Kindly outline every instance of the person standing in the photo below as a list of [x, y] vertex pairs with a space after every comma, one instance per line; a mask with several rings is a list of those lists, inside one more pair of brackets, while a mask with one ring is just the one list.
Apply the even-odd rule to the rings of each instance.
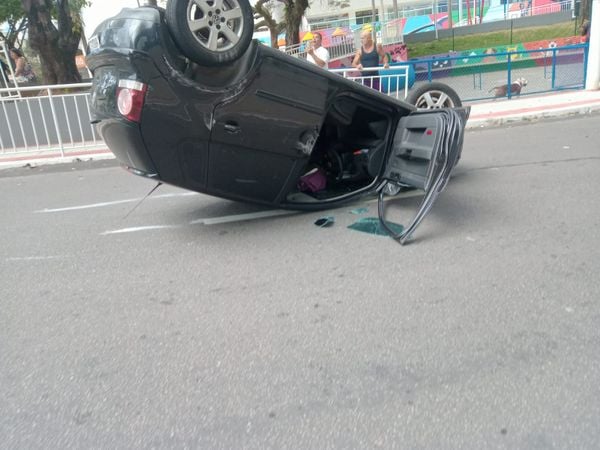
[[22, 51], [16, 48], [13, 48], [9, 50], [10, 57], [13, 61], [15, 65], [14, 72], [14, 77], [16, 82], [23, 83], [34, 83], [36, 80], [36, 76], [30, 64], [26, 59]]
[[322, 68], [328, 69], [328, 65], [330, 58], [329, 52], [326, 48], [322, 46], [322, 34], [316, 31], [313, 35], [312, 45], [307, 52], [307, 60], [312, 63]]
[[361, 47], [357, 51], [352, 62], [352, 66], [360, 70], [363, 77], [365, 77], [363, 84], [379, 91], [379, 71], [363, 71], [364, 68], [378, 67], [381, 60], [383, 62], [384, 68], [389, 68], [389, 56], [385, 53], [381, 44], [375, 45], [370, 31], [366, 30], [361, 33]]

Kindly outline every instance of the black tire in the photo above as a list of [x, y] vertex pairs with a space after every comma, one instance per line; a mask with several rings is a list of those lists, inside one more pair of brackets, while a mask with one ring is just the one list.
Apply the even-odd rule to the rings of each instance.
[[236, 60], [246, 51], [251, 41], [254, 27], [252, 8], [247, 0], [168, 0], [166, 12], [166, 19], [172, 36], [186, 57], [200, 65], [215, 66], [226, 64]]
[[452, 88], [442, 83], [434, 82], [424, 84], [409, 92], [406, 101], [420, 109], [436, 109], [462, 106], [462, 103], [457, 93]]

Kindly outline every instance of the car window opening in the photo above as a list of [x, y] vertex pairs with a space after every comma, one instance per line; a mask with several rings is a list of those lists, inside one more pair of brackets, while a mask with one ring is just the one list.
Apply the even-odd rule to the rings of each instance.
[[358, 100], [349, 98], [338, 98], [329, 109], [305, 169], [295, 187], [287, 196], [287, 202], [296, 203], [326, 201], [354, 193], [371, 185], [380, 173], [384, 160], [387, 135], [391, 120], [385, 115], [367, 108], [360, 104]]

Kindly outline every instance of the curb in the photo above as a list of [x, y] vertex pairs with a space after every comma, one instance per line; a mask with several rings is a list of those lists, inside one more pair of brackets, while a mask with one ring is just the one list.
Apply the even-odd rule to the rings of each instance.
[[62, 156], [58, 156], [54, 153], [48, 153], [12, 156], [6, 157], [0, 156], [0, 170], [4, 169], [28, 167], [32, 168], [42, 165], [61, 164], [65, 164], [84, 161], [99, 160], [115, 159], [114, 154], [108, 148], [100, 150], [75, 152], [70, 152]]
[[466, 129], [474, 129], [478, 128], [499, 126], [539, 120], [549, 118], [564, 117], [568, 116], [585, 115], [600, 111], [600, 102], [580, 101], [582, 102], [575, 102], [548, 106], [542, 106], [506, 112], [488, 113], [480, 113], [472, 114], [467, 122]]

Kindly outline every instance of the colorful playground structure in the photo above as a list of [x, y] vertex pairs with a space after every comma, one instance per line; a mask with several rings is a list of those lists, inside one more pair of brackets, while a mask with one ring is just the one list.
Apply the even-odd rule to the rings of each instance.
[[[318, 31], [323, 37], [322, 45], [330, 50], [331, 60], [330, 67], [334, 68], [347, 66], [344, 62], [335, 63], [352, 55], [359, 44], [359, 33], [366, 28], [374, 29], [377, 35], [378, 42], [382, 43], [394, 62], [408, 61], [409, 56], [402, 45], [405, 36], [416, 33], [440, 30], [489, 22], [514, 19], [528, 16], [553, 13], [573, 9], [573, 0], [520, 0], [515, 1], [507, 0], [462, 0], [453, 6], [451, 17], [449, 16], [446, 3], [435, 12], [432, 7], [421, 9], [416, 9], [402, 12], [403, 16], [386, 21], [363, 24], [350, 23], [348, 19], [342, 20], [337, 23], [329, 21], [326, 28], [320, 28], [318, 24], [311, 24], [311, 31], [300, 32], [300, 43], [292, 47], [286, 47], [285, 34], [279, 34], [277, 45], [281, 50], [293, 55], [302, 56], [313, 36], [313, 31]], [[257, 35], [258, 39], [266, 45], [271, 45], [270, 37]]]

